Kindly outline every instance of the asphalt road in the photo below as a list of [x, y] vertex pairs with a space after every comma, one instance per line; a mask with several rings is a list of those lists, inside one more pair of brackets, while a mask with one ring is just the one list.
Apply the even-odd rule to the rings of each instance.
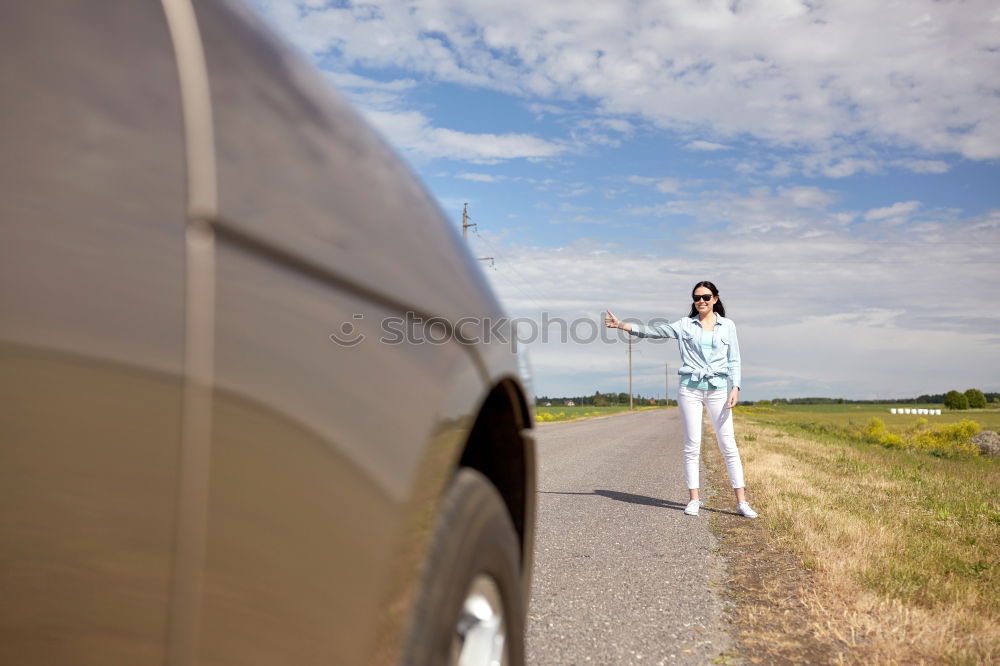
[[680, 423], [675, 408], [572, 422], [541, 425], [538, 430], [539, 472], [539, 512], [533, 587], [527, 630], [528, 663], [532, 666], [572, 664], [710, 664], [723, 653], [733, 654], [719, 587], [725, 569], [707, 522], [710, 510], [734, 511], [732, 496], [712, 498], [703, 486], [703, 500], [709, 501], [697, 518], [682, 514], [688, 497], [682, 473]]

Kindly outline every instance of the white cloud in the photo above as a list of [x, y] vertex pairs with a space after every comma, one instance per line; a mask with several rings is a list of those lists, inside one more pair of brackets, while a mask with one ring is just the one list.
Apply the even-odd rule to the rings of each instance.
[[821, 141], [816, 144], [802, 147], [797, 152], [790, 154], [786, 151], [781, 159], [773, 159], [768, 156], [756, 156], [751, 159], [744, 158], [723, 161], [740, 174], [747, 175], [763, 174], [778, 179], [786, 178], [798, 172], [808, 177], [818, 177], [843, 179], [862, 173], [882, 173], [887, 165], [901, 165], [900, 161], [886, 161], [885, 151], [880, 152], [874, 148], [857, 143], [835, 138], [828, 141]]
[[800, 239], [806, 234], [813, 238], [840, 232], [854, 217], [846, 212], [829, 210], [839, 197], [836, 192], [808, 186], [775, 189], [764, 187], [757, 187], [746, 192], [707, 189], [679, 192], [677, 198], [655, 205], [626, 207], [622, 213], [644, 217], [667, 217], [679, 215], [694, 218], [701, 228], [716, 228], [725, 224], [727, 243], [733, 237], [752, 238], [765, 244], [779, 240]]
[[674, 178], [665, 178], [656, 183], [656, 189], [661, 192], [666, 193], [677, 193], [680, 189], [680, 182]]
[[553, 104], [537, 103], [530, 103], [525, 106], [530, 111], [538, 115], [553, 115], [560, 116], [569, 114], [572, 112], [565, 108]]
[[626, 120], [618, 118], [602, 118], [598, 120], [601, 124], [609, 129], [625, 134], [631, 133], [634, 129], [632, 123]]
[[781, 196], [788, 198], [799, 208], [809, 208], [824, 209], [831, 205], [836, 199], [833, 193], [809, 186], [797, 186], [784, 189], [781, 192]]
[[581, 196], [588, 193], [592, 191], [591, 187], [586, 185], [582, 185], [573, 189], [557, 194], [557, 196], [564, 197], [576, 197]]
[[907, 201], [894, 203], [890, 206], [872, 209], [865, 213], [864, 219], [869, 221], [886, 220], [904, 220], [921, 207], [919, 201]]
[[424, 158], [445, 158], [478, 162], [492, 162], [521, 158], [544, 158], [553, 156], [565, 150], [562, 146], [527, 134], [474, 134], [443, 128], [433, 127], [426, 116], [416, 111], [396, 113], [365, 109], [365, 116], [398, 147], [405, 152]]
[[629, 121], [619, 118], [598, 116], [594, 117], [587, 115], [580, 117], [573, 115], [565, 118], [562, 122], [571, 125], [570, 134], [579, 149], [585, 149], [590, 146], [602, 146], [617, 147], [621, 145], [623, 138], [628, 138], [632, 135], [634, 127]]
[[483, 173], [463, 172], [455, 175], [456, 178], [476, 182], [484, 182], [489, 183], [496, 182], [503, 179], [501, 177]]
[[915, 173], [924, 174], [941, 174], [950, 171], [950, 165], [946, 162], [938, 160], [929, 160], [912, 159], [908, 160], [896, 160], [893, 165], [899, 166]]
[[398, 79], [385, 81], [362, 76], [348, 72], [335, 72], [327, 71], [326, 74], [333, 84], [339, 88], [345, 88], [367, 90], [377, 90], [398, 92], [413, 89], [418, 83], [412, 79]]
[[780, 161], [775, 163], [768, 172], [772, 177], [779, 178], [785, 178], [789, 176], [793, 173], [793, 167], [786, 161]]
[[632, 184], [645, 186], [652, 185], [658, 192], [669, 194], [675, 194], [680, 192], [682, 187], [681, 181], [676, 178], [670, 177], [662, 178], [634, 175], [629, 175], [624, 178], [625, 181]]
[[418, 85], [414, 79], [397, 79], [385, 81], [362, 76], [348, 72], [325, 71], [326, 78], [356, 106], [362, 110], [376, 110], [388, 112], [397, 112], [405, 109], [408, 105], [407, 95]]
[[846, 178], [854, 175], [860, 172], [875, 172], [877, 169], [877, 164], [874, 160], [850, 158], [841, 158], [832, 160], [820, 166], [819, 170], [822, 175], [832, 178]]
[[[802, 147], [845, 136], [860, 146], [896, 145], [932, 153], [951, 152], [975, 160], [1000, 158], [1000, 98], [995, 72], [1000, 71], [1000, 7], [992, 0], [945, 3], [928, 0], [888, 3], [853, 0], [825, 3], [790, 0], [785, 2], [599, 3], [582, 12], [575, 3], [479, 0], [387, 1], [354, 6], [315, 6], [301, 13], [294, 3], [271, 0], [256, 1], [307, 53], [335, 59], [346, 67], [399, 68], [439, 80], [516, 93], [538, 103], [593, 99], [606, 116], [636, 116], [661, 126], [694, 132], [707, 127], [720, 138], [748, 135], [771, 144]], [[822, 166], [823, 175], [841, 177], [869, 169], [871, 165], [848, 157]]]
[[684, 147], [689, 150], [702, 151], [718, 151], [731, 149], [729, 145], [701, 140], [696, 140], [686, 144]]
[[974, 232], [978, 233], [987, 232], [991, 232], [995, 234], [1000, 232], [1000, 209], [994, 209], [989, 211], [979, 220], [974, 223], [970, 228]]

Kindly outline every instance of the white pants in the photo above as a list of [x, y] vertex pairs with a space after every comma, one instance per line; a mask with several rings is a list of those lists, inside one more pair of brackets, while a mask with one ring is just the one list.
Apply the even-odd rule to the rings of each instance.
[[716, 436], [719, 448], [724, 458], [729, 478], [733, 488], [744, 488], [743, 470], [735, 439], [731, 409], [727, 408], [728, 391], [724, 389], [714, 390], [701, 390], [680, 386], [678, 392], [678, 402], [684, 434], [684, 447], [683, 452], [685, 477], [689, 489], [699, 488], [699, 471], [703, 407], [707, 408]]

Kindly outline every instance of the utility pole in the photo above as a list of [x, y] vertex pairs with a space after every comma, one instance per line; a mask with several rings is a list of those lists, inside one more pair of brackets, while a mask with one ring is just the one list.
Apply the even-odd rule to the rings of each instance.
[[467, 239], [468, 233], [468, 228], [478, 226], [475, 224], [469, 224], [469, 217], [467, 213], [467, 208], [468, 204], [464, 202], [463, 207], [462, 227], [463, 233], [463, 239]]
[[669, 406], [669, 362], [665, 366], [665, 406]]
[[632, 336], [629, 336], [628, 341], [628, 359], [629, 381], [629, 405], [630, 411], [633, 410], [633, 402], [632, 379]]
[[[463, 207], [462, 227], [463, 235], [463, 239], [467, 241], [468, 235], [468, 228], [478, 226], [474, 223], [469, 223], [469, 217], [467, 211], [468, 204], [464, 202]], [[477, 259], [481, 261], [489, 261], [491, 267], [495, 267], [494, 257], [478, 257]]]

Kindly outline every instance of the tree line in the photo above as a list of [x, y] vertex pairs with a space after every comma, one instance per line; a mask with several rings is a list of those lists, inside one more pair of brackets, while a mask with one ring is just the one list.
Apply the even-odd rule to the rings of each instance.
[[994, 393], [985, 394], [981, 391], [977, 389], [969, 389], [964, 392], [960, 392], [956, 390], [949, 391], [944, 397], [943, 403], [948, 409], [961, 410], [972, 408], [982, 408], [986, 407], [988, 401], [995, 403], [1000, 402], [997, 396], [1000, 394]]
[[[914, 398], [862, 400], [822, 397], [774, 398], [770, 400], [748, 401], [740, 401], [746, 405], [809, 405], [832, 404], [941, 404], [950, 409], [984, 408], [989, 404], [1000, 404], [1000, 393], [992, 392], [984, 392], [978, 389], [971, 388], [963, 392], [955, 390], [939, 394], [925, 394]], [[595, 391], [594, 395], [565, 397], [536, 397], [535, 406], [564, 406], [571, 402], [576, 405], [597, 406], [614, 406], [627, 405], [629, 401], [628, 393], [622, 392], [616, 393]], [[633, 404], [640, 406], [676, 405], [676, 401], [638, 395], [633, 397]]]
[[[585, 396], [559, 397], [550, 397], [546, 396], [536, 397], [535, 402], [536, 406], [565, 406], [571, 402], [575, 405], [598, 406], [620, 406], [629, 404], [629, 396], [627, 392], [611, 393], [602, 393], [596, 390], [593, 395]], [[637, 406], [655, 406], [676, 405], [676, 401], [658, 398], [635, 395], [632, 403]]]

